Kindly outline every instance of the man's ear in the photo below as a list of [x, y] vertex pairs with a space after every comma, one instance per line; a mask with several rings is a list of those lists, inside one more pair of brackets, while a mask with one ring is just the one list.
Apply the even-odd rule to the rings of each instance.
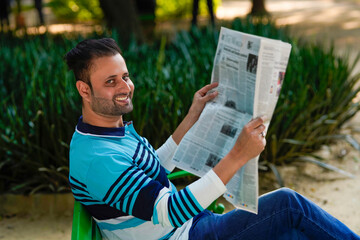
[[91, 92], [90, 86], [86, 83], [83, 81], [79, 80], [76, 82], [76, 86], [79, 93], [83, 99], [85, 101], [90, 102], [90, 98]]

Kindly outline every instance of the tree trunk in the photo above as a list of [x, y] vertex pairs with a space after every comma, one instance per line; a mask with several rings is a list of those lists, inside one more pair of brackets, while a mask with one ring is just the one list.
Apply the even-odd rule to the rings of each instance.
[[139, 41], [143, 41], [143, 37], [141, 27], [135, 2], [132, 0], [99, 0], [100, 6], [103, 9], [104, 17], [109, 27], [117, 30], [119, 34], [119, 40], [122, 44], [127, 45], [130, 41], [132, 37]]
[[259, 16], [268, 15], [268, 13], [265, 7], [265, 0], [252, 0], [252, 8], [250, 14], [255, 16]]

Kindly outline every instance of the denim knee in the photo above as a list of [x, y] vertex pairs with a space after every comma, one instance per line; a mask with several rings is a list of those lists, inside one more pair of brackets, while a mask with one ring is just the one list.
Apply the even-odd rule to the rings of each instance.
[[291, 189], [284, 187], [277, 190], [273, 193], [275, 198], [279, 203], [281, 202], [283, 206], [290, 206], [294, 207], [294, 202], [295, 203], [298, 203], [296, 205], [300, 204], [299, 199], [299, 194], [295, 191]]
[[276, 190], [271, 193], [275, 196], [274, 197], [280, 200], [291, 198], [292, 198], [296, 197], [297, 193], [293, 190], [286, 187], [282, 187], [282, 188]]
[[286, 187], [283, 187], [277, 190], [276, 191], [278, 195], [279, 193], [279, 196], [287, 197], [296, 195], [296, 192], [295, 191], [291, 189]]
[[305, 197], [295, 191], [291, 189], [283, 187], [276, 191], [276, 197], [278, 200], [280, 202], [288, 208], [289, 210], [294, 211], [303, 215], [305, 214], [309, 214], [312, 210], [311, 210], [314, 206], [314, 204], [309, 200]]

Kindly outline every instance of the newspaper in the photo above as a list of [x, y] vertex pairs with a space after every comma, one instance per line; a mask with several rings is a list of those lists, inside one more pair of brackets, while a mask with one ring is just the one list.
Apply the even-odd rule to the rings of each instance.
[[[217, 89], [219, 93], [218, 97], [206, 105], [199, 119], [183, 138], [178, 147], [173, 159], [176, 166], [201, 177], [217, 164], [232, 148], [243, 127], [253, 118], [264, 115], [267, 120], [264, 125], [267, 127], [273, 114], [279, 95], [283, 81], [291, 49], [291, 45], [278, 40], [274, 40], [243, 33], [222, 27], [220, 33], [217, 49], [214, 60], [211, 82], [219, 82]], [[238, 208], [257, 213], [258, 209], [258, 156], [250, 161], [237, 172], [227, 185], [227, 191], [224, 195], [225, 199]]]

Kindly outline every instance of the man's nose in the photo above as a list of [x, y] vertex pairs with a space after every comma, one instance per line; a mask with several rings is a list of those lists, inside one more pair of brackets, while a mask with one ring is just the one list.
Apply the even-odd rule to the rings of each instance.
[[120, 90], [121, 89], [125, 89], [130, 91], [131, 89], [129, 84], [126, 80], [122, 79], [121, 80], [121, 81], [119, 85]]

